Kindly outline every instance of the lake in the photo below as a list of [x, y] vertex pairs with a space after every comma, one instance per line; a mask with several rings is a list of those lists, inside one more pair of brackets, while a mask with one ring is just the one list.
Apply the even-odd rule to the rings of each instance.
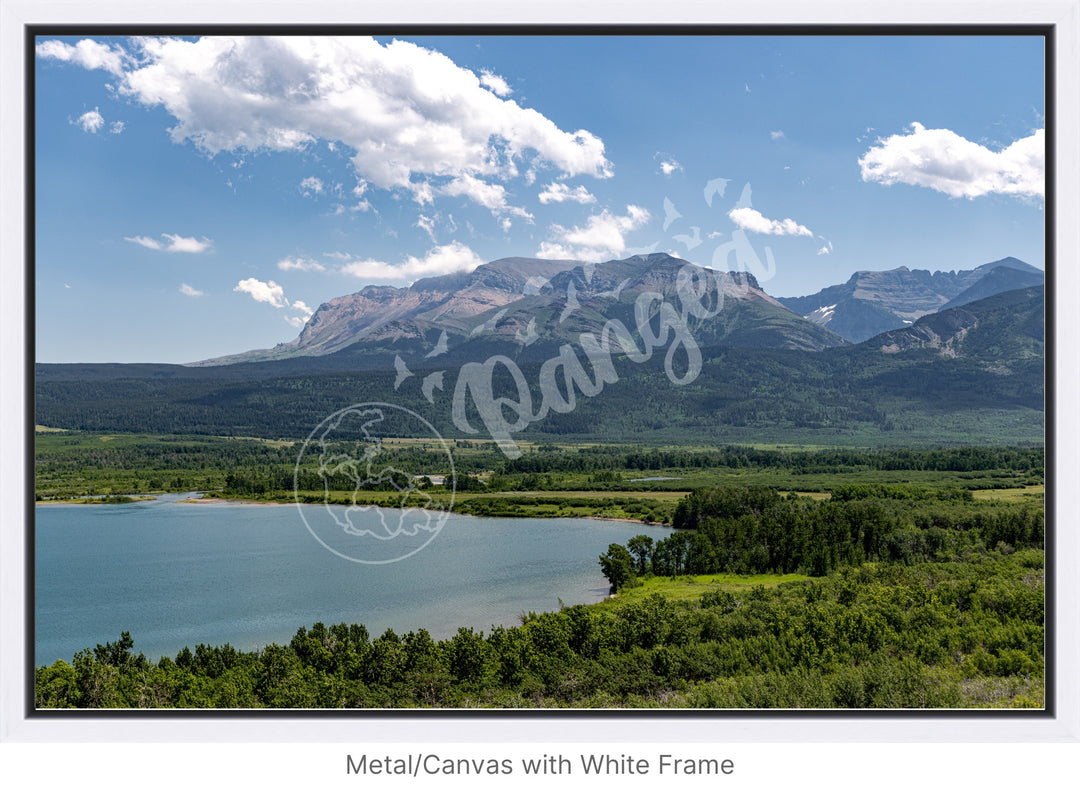
[[272, 642], [287, 643], [299, 627], [322, 623], [363, 623], [374, 638], [390, 627], [399, 633], [425, 628], [437, 639], [451, 637], [461, 626], [489, 632], [492, 625], [516, 625], [521, 612], [556, 610], [560, 599], [567, 605], [600, 601], [609, 591], [597, 560], [611, 542], [624, 543], [643, 528], [628, 522], [573, 519], [504, 519], [451, 515], [438, 535], [414, 555], [386, 565], [359, 564], [334, 555], [308, 532], [296, 507], [229, 503], [179, 503], [186, 496], [173, 495], [131, 504], [39, 506], [36, 511], [35, 661], [39, 665], [70, 659], [77, 651], [116, 640], [125, 629], [133, 635], [136, 649], [154, 660], [200, 643], [253, 650]]

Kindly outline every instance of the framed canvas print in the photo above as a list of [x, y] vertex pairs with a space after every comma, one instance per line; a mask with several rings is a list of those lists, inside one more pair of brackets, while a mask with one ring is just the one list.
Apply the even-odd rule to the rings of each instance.
[[[1060, 564], [1069, 560], [1061, 391], [1069, 391], [1058, 305], [1076, 249], [1060, 222], [1075, 196], [1075, 99], [1062, 103], [1062, 56], [1076, 43], [1055, 19], [803, 19], [588, 17], [507, 18], [480, 8], [462, 18], [347, 12], [323, 25], [296, 19], [37, 19], [16, 28], [24, 82], [22, 211], [4, 219], [26, 245], [13, 264], [25, 354], [9, 421], [26, 432], [4, 466], [23, 472], [17, 522], [3, 533], [25, 595], [21, 645], [22, 733], [156, 727], [184, 738], [197, 723], [265, 738], [269, 720], [306, 721], [330, 734], [340, 719], [394, 728], [384, 743], [459, 727], [463, 740], [593, 739], [601, 721], [643, 744], [665, 722], [682, 741], [797, 739], [809, 728], [837, 739], [966, 733], [969, 740], [1075, 735], [1075, 688], [1061, 670], [1061, 612], [1073, 608]], [[709, 750], [415, 756], [404, 748], [383, 756], [353, 749], [343, 759], [352, 777], [731, 776], [734, 757]]]

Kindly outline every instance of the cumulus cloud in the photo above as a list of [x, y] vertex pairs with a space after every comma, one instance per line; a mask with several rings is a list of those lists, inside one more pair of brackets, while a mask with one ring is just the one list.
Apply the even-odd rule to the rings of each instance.
[[570, 229], [554, 224], [551, 229], [554, 239], [542, 243], [537, 253], [538, 257], [554, 259], [572, 259], [592, 261], [599, 261], [620, 256], [628, 249], [625, 235], [643, 226], [650, 220], [650, 214], [646, 209], [629, 204], [625, 216], [618, 216], [607, 210], [589, 217], [584, 226]]
[[770, 138], [775, 141], [785, 137], [784, 131], [780, 130], [776, 130], [774, 131], [770, 131]]
[[105, 120], [96, 107], [94, 110], [82, 114], [75, 122], [85, 131], [91, 133], [96, 133], [104, 126]]
[[817, 252], [817, 255], [824, 255], [831, 254], [833, 250], [833, 246], [831, 241], [827, 241], [824, 245], [821, 246]]
[[517, 176], [519, 167], [556, 169], [565, 176], [584, 175], [603, 178], [613, 175], [600, 138], [587, 130], [565, 131], [537, 111], [500, 96], [506, 83], [494, 74], [478, 75], [438, 52], [402, 40], [381, 44], [371, 37], [204, 37], [196, 41], [150, 37], [133, 40], [133, 56], [101, 45], [82, 51], [59, 42], [43, 42], [38, 48], [39, 57], [74, 61], [90, 68], [106, 68], [118, 75], [117, 92], [148, 107], [163, 107], [177, 122], [169, 131], [174, 142], [190, 142], [205, 153], [303, 150], [319, 140], [346, 145], [352, 153], [351, 163], [360, 178], [383, 190], [406, 189], [420, 203], [427, 202], [439, 188], [499, 208], [500, 195], [492, 184]]
[[294, 316], [286, 315], [284, 317], [285, 321], [295, 328], [301, 329], [305, 326], [312, 316], [314, 311], [305, 303], [299, 300], [292, 303], [291, 308], [299, 311], [299, 314]]
[[125, 126], [125, 122], [121, 121], [116, 121], [111, 124], [110, 132], [113, 134], [121, 134], [123, 131]]
[[278, 261], [277, 265], [280, 270], [285, 271], [314, 271], [321, 272], [326, 270], [324, 266], [314, 259], [299, 257], [287, 257]]
[[310, 176], [301, 181], [300, 186], [301, 193], [305, 196], [313, 196], [324, 192], [324, 184], [320, 179], [314, 176]]
[[284, 288], [273, 281], [263, 282], [253, 277], [239, 281], [233, 291], [249, 294], [255, 301], [269, 304], [276, 308], [282, 308], [289, 307], [289, 303], [284, 294]]
[[362, 279], [393, 280], [401, 280], [466, 271], [470, 270], [481, 263], [481, 258], [466, 245], [454, 241], [449, 244], [433, 248], [420, 258], [411, 256], [396, 264], [372, 259], [357, 260], [344, 264], [341, 268], [342, 272]]
[[1027, 197], [1043, 197], [1045, 176], [1045, 131], [1041, 129], [999, 151], [995, 151], [971, 141], [948, 129], [928, 129], [915, 121], [908, 132], [881, 139], [858, 160], [863, 180], [888, 185], [899, 183], [931, 188], [954, 198], [965, 197], [970, 199], [994, 193]]
[[203, 291], [194, 288], [186, 283], [182, 283], [179, 289], [180, 293], [190, 297], [197, 297], [203, 295]]
[[684, 169], [679, 162], [673, 159], [662, 159], [659, 164], [661, 172], [666, 176], [669, 176], [677, 171], [681, 171]]
[[55, 40], [46, 41], [38, 44], [34, 50], [39, 58], [56, 60], [73, 63], [88, 69], [102, 69], [116, 75], [121, 75], [129, 59], [125, 51], [119, 46], [102, 44], [90, 39], [84, 39], [73, 45]]
[[463, 175], [455, 178], [439, 192], [448, 196], [466, 196], [478, 204], [491, 210], [497, 211], [506, 207], [506, 188], [501, 185], [487, 183], [482, 180], [471, 175]]
[[480, 83], [500, 97], [506, 97], [514, 92], [504, 78], [487, 70], [481, 70]]
[[302, 329], [310, 319], [313, 314], [313, 310], [307, 304], [302, 301], [296, 301], [291, 304], [292, 309], [300, 311], [299, 315], [293, 316], [287, 315], [284, 317], [287, 323], [296, 328]]
[[544, 188], [538, 196], [539, 201], [543, 204], [569, 202], [574, 202], [582, 204], [596, 203], [596, 198], [582, 184], [572, 189], [565, 184], [558, 182], [553, 182]]
[[750, 207], [738, 207], [731, 210], [727, 216], [741, 229], [761, 234], [776, 235], [791, 235], [812, 237], [813, 233], [806, 227], [788, 218], [779, 221], [768, 219], [758, 211]]
[[291, 302], [284, 294], [284, 288], [272, 280], [264, 282], [254, 278], [248, 278], [238, 282], [234, 288], [234, 292], [248, 293], [255, 301], [268, 304], [275, 308], [299, 311], [296, 315], [284, 314], [283, 319], [290, 325], [296, 328], [303, 328], [314, 312], [305, 302], [299, 300]]
[[124, 237], [125, 240], [153, 250], [174, 253], [191, 253], [195, 254], [204, 252], [211, 248], [212, 241], [205, 238], [199, 239], [172, 234], [162, 234], [163, 241], [145, 236]]

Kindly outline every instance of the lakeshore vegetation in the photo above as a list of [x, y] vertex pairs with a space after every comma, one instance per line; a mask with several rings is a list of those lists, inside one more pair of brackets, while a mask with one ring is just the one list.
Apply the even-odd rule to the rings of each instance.
[[[598, 553], [597, 565], [612, 585], [612, 597], [598, 604], [523, 616], [519, 626], [461, 630], [438, 641], [423, 629], [368, 629], [360, 623], [300, 628], [291, 641], [248, 652], [199, 644], [154, 662], [137, 652], [137, 641], [128, 634], [35, 671], [36, 704], [42, 708], [424, 708], [1042, 708], [1045, 688], [1043, 451], [1033, 446], [904, 450], [768, 446], [662, 447], [532, 444], [518, 460], [504, 460], [489, 442], [451, 441], [456, 473], [440, 473], [443, 454], [432, 441], [384, 441], [397, 467], [428, 476], [432, 492], [456, 487], [455, 511], [508, 516], [596, 516], [644, 521], [639, 535]], [[37, 434], [37, 500], [110, 500], [158, 492], [196, 491], [222, 498], [291, 502], [299, 443], [285, 440], [52, 431]], [[324, 500], [320, 479], [303, 461], [296, 479], [301, 500]], [[352, 485], [331, 485], [330, 500], [353, 500]], [[369, 491], [360, 500], [398, 502], [396, 494]]]

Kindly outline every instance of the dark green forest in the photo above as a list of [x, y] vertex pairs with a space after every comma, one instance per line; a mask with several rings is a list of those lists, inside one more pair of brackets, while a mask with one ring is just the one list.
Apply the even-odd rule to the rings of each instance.
[[[864, 344], [816, 352], [729, 348], [705, 349], [702, 372], [690, 385], [672, 385], [659, 362], [618, 364], [620, 381], [592, 398], [580, 398], [573, 413], [552, 413], [528, 426], [521, 439], [564, 443], [615, 440], [625, 444], [752, 443], [772, 442], [870, 446], [1030, 444], [1041, 441], [1044, 398], [1042, 356], [1017, 356], [1005, 372], [976, 357], [949, 359], [932, 350], [918, 349], [886, 355]], [[455, 371], [447, 372], [447, 389], [427, 401], [411, 382], [396, 391], [393, 370], [292, 373], [310, 358], [296, 358], [256, 378], [245, 367], [140, 369], [126, 366], [39, 366], [36, 388], [36, 423], [49, 427], [89, 431], [304, 439], [324, 417], [359, 402], [386, 401], [418, 412], [446, 437], [463, 437], [450, 420]], [[539, 363], [522, 362], [521, 369], [528, 384], [538, 384]], [[514, 395], [508, 376], [499, 371], [495, 381], [496, 395]], [[398, 435], [429, 435], [420, 423], [394, 430]]]

